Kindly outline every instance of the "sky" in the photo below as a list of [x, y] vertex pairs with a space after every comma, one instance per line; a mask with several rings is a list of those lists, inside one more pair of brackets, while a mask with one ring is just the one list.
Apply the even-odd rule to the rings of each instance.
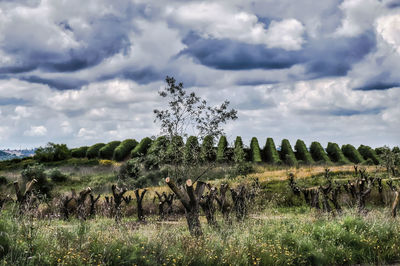
[[400, 0], [296, 0], [258, 0], [252, 1], [222, 0], [218, 1], [86, 0], [53, 1], [49, 0], [0, 0], [0, 148], [29, 148], [43, 146], [48, 142], [65, 143], [70, 147], [134, 138], [138, 140], [146, 136], [157, 136], [160, 132], [159, 125], [154, 123], [153, 109], [165, 107], [165, 100], [156, 93], [165, 86], [165, 76], [172, 76], [189, 90], [205, 98], [213, 106], [227, 99], [238, 112], [238, 119], [224, 126], [229, 142], [241, 135], [247, 144], [254, 135], [263, 147], [267, 137], [273, 137], [277, 145], [286, 137], [293, 145], [298, 138], [309, 144], [318, 140], [325, 148], [328, 141], [344, 144], [379, 146], [395, 146], [400, 144]]

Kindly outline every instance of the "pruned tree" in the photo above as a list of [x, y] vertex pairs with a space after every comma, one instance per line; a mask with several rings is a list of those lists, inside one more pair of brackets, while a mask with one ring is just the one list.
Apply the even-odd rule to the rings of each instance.
[[231, 205], [228, 200], [226, 194], [229, 189], [229, 185], [225, 183], [220, 185], [219, 194], [216, 198], [216, 200], [219, 206], [221, 212], [226, 223], [227, 222], [229, 225], [231, 222], [230, 215], [231, 209]]
[[95, 214], [96, 210], [96, 204], [98, 201], [101, 195], [100, 194], [95, 198], [93, 194], [88, 195], [90, 196], [90, 209], [89, 214], [92, 218]]
[[32, 202], [33, 204], [36, 199], [35, 197], [31, 197], [33, 196], [33, 192], [34, 186], [37, 182], [37, 180], [33, 179], [26, 184], [25, 192], [23, 193], [21, 192], [18, 181], [16, 181], [13, 183], [17, 199], [17, 201], [19, 204], [20, 212], [22, 213], [26, 211], [27, 209], [32, 207]]
[[119, 223], [122, 217], [121, 216], [121, 206], [123, 199], [124, 194], [128, 191], [127, 190], [124, 186], [124, 188], [120, 188], [115, 185], [112, 185], [112, 191], [114, 203], [114, 207], [115, 219], [116, 223]]
[[245, 185], [239, 185], [236, 189], [230, 188], [232, 199], [233, 202], [237, 220], [240, 221], [244, 219], [247, 215], [247, 190]]
[[[172, 193], [168, 194], [164, 192], [161, 194], [156, 191], [154, 192], [156, 193], [158, 200], [158, 204], [160, 220], [163, 220], [172, 213], [172, 206], [174, 198], [174, 194]], [[166, 211], [164, 207], [166, 203], [167, 205]]]
[[147, 189], [143, 189], [141, 193], [140, 193], [139, 189], [136, 189], [134, 192], [136, 197], [137, 203], [137, 208], [138, 220], [142, 222], [145, 220], [143, 207], [142, 204], [143, 199], [147, 191]]
[[394, 219], [397, 215], [397, 211], [400, 201], [400, 193], [398, 187], [394, 185], [392, 180], [390, 180], [386, 182], [390, 188], [393, 192], [395, 196], [391, 207], [391, 214]]
[[88, 188], [84, 189], [77, 194], [76, 194], [75, 190], [71, 190], [71, 195], [66, 195], [62, 201], [61, 213], [62, 212], [64, 216], [64, 219], [69, 219], [70, 214], [74, 214], [80, 219], [86, 219], [85, 206], [85, 202], [87, 197], [91, 192], [92, 191], [90, 187], [86, 187]]
[[217, 189], [209, 184], [206, 185], [209, 191], [204, 195], [202, 195], [199, 203], [206, 217], [207, 221], [210, 226], [216, 227], [217, 225], [215, 214], [216, 210], [214, 202], [216, 199], [217, 193]]

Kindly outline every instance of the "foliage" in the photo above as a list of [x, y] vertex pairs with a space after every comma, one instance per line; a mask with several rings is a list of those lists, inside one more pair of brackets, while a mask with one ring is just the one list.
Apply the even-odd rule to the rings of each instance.
[[391, 175], [395, 176], [399, 174], [400, 172], [400, 153], [396, 153], [394, 149], [390, 151], [390, 147], [385, 146], [381, 148], [380, 157], [382, 165], [386, 168], [388, 176], [390, 177]]
[[242, 140], [240, 136], [237, 136], [235, 142], [233, 156], [233, 160], [235, 164], [234, 173], [235, 176], [245, 176], [251, 173], [253, 170], [251, 163], [246, 161], [246, 154], [243, 148], [243, 144]]
[[251, 156], [252, 162], [258, 163], [262, 162], [261, 152], [260, 149], [258, 141], [256, 137], [253, 137], [251, 140], [250, 146], [251, 152]]
[[226, 136], [221, 136], [218, 143], [217, 150], [216, 161], [219, 163], [224, 163], [228, 161], [228, 144]]
[[55, 169], [52, 169], [48, 172], [48, 176], [52, 181], [57, 183], [62, 182], [64, 182], [68, 180], [68, 177], [58, 169], [57, 168], [53, 168]]
[[211, 162], [215, 162], [216, 158], [216, 152], [214, 148], [214, 139], [212, 136], [208, 135], [207, 137], [206, 135], [201, 146], [201, 158], [202, 162], [206, 162], [210, 163]]
[[34, 180], [32, 179], [36, 179], [37, 181], [35, 185], [35, 190], [37, 190], [41, 195], [45, 195], [48, 198], [50, 198], [50, 193], [52, 188], [52, 184], [49, 182], [45, 173], [45, 169], [43, 165], [39, 164], [34, 164], [26, 167], [21, 173], [22, 178], [25, 183]]
[[146, 155], [147, 151], [151, 145], [152, 144], [152, 140], [150, 138], [146, 137], [140, 141], [140, 142], [131, 152], [131, 158], [141, 157]]
[[86, 154], [89, 147], [87, 146], [81, 146], [83, 147], [76, 148], [71, 150], [71, 156], [74, 158], [82, 158], [86, 157]]
[[99, 150], [99, 158], [102, 159], [106, 159], [110, 160], [113, 158], [114, 150], [122, 143], [119, 141], [112, 141], [108, 143]]
[[267, 163], [274, 164], [280, 164], [281, 162], [279, 155], [274, 142], [272, 138], [267, 138], [267, 140], [263, 150], [264, 158], [264, 159]]
[[161, 164], [165, 163], [166, 159], [166, 156], [167, 148], [169, 145], [169, 141], [166, 136], [160, 136], [154, 141], [152, 143], [147, 151], [144, 162], [146, 170], [147, 169], [158, 169]]
[[140, 164], [140, 162], [138, 158], [134, 158], [136, 159], [131, 159], [125, 162], [120, 168], [118, 174], [118, 178], [123, 180], [134, 179], [138, 179], [141, 173]]
[[180, 136], [174, 136], [170, 142], [167, 148], [166, 155], [166, 162], [169, 163], [181, 164], [183, 162], [184, 142], [182, 137]]
[[297, 160], [290, 144], [289, 140], [285, 139], [283, 139], [281, 145], [280, 157], [282, 161], [286, 163], [288, 165], [293, 166], [297, 165]]
[[331, 162], [327, 154], [319, 142], [312, 142], [311, 146], [310, 147], [310, 152], [313, 159], [317, 162], [327, 163]]
[[184, 154], [184, 162], [187, 164], [198, 164], [200, 159], [200, 149], [197, 137], [193, 136], [190, 136], [187, 140], [185, 147]]
[[123, 141], [122, 141], [118, 147], [114, 150], [113, 159], [117, 161], [122, 161], [126, 159], [130, 154], [131, 151], [135, 148], [138, 143], [135, 139], [127, 139]]
[[101, 143], [96, 143], [88, 148], [86, 155], [87, 158], [90, 159], [99, 158], [99, 150], [107, 144]]
[[304, 141], [301, 140], [299, 138], [296, 142], [295, 147], [295, 155], [297, 160], [302, 161], [302, 163], [309, 165], [313, 163], [314, 163], [314, 161], [304, 142]]
[[362, 155], [365, 160], [370, 159], [372, 160], [375, 165], [378, 165], [380, 162], [379, 156], [376, 154], [375, 150], [368, 146], [364, 145], [360, 145], [358, 149], [359, 153]]
[[330, 142], [329, 141], [327, 147], [326, 151], [328, 155], [332, 161], [341, 164], [346, 164], [350, 163], [349, 161], [344, 155], [338, 144]]
[[343, 153], [347, 158], [349, 160], [353, 163], [358, 164], [363, 162], [364, 161], [360, 153], [356, 150], [354, 146], [350, 144], [345, 144], [347, 145], [343, 145], [342, 148], [341, 147]]
[[37, 161], [42, 162], [49, 162], [65, 160], [71, 157], [71, 152], [68, 148], [66, 144], [57, 144], [49, 142], [45, 147], [41, 147], [36, 150], [35, 153], [34, 157]]
[[6, 177], [4, 176], [0, 176], [0, 185], [7, 185], [8, 183], [8, 181]]

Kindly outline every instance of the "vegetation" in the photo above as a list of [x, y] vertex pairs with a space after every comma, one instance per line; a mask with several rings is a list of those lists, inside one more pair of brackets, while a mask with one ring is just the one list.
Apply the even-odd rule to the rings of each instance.
[[218, 143], [217, 150], [217, 154], [216, 159], [218, 163], [223, 163], [228, 161], [228, 143], [226, 137], [227, 136], [221, 136]]
[[358, 151], [357, 151], [353, 145], [349, 144], [345, 145], [343, 145], [342, 148], [341, 147], [343, 153], [347, 158], [349, 160], [353, 163], [358, 164], [362, 163], [364, 161], [362, 157]]
[[287, 139], [283, 139], [282, 141], [280, 155], [281, 160], [287, 164], [288, 165], [293, 166], [297, 165], [297, 160], [291, 146], [289, 141]]
[[253, 137], [251, 140], [250, 148], [251, 150], [251, 158], [252, 162], [258, 163], [262, 162], [261, 152], [260, 149], [258, 141], [256, 137]]
[[86, 155], [87, 158], [90, 159], [99, 158], [99, 150], [107, 144], [101, 143], [97, 143], [88, 148]]
[[145, 156], [147, 152], [147, 151], [151, 145], [152, 144], [152, 140], [150, 138], [146, 137], [140, 141], [140, 142], [131, 152], [131, 158], [140, 157]]
[[89, 147], [87, 146], [81, 146], [83, 147], [76, 148], [71, 150], [71, 156], [74, 158], [85, 158], [86, 156], [87, 151]]
[[351, 163], [349, 161], [344, 155], [342, 151], [336, 143], [328, 142], [328, 145], [326, 150], [328, 155], [332, 161], [341, 164], [347, 164]]
[[214, 148], [214, 139], [212, 136], [208, 135], [204, 138], [201, 148], [201, 160], [208, 163], [215, 162], [216, 158], [216, 152]]
[[158, 169], [161, 164], [165, 163], [166, 159], [166, 152], [169, 144], [169, 140], [164, 136], [160, 136], [154, 141], [152, 143], [148, 149], [146, 153], [145, 159], [144, 161], [146, 169]]
[[296, 142], [295, 147], [295, 153], [296, 159], [300, 162], [298, 163], [303, 163], [309, 165], [314, 163], [314, 161], [304, 142], [302, 140], [298, 139]]
[[35, 152], [35, 159], [40, 162], [47, 162], [60, 161], [65, 160], [71, 157], [71, 152], [68, 148], [66, 144], [57, 144], [49, 142], [46, 147], [42, 147], [38, 148]]
[[169, 163], [181, 164], [183, 162], [184, 142], [182, 137], [180, 136], [173, 136], [167, 148], [166, 155], [166, 162]]
[[197, 137], [193, 136], [190, 136], [187, 140], [185, 147], [184, 154], [184, 160], [186, 164], [197, 164], [199, 159], [200, 159], [199, 155], [200, 151], [199, 143]]
[[358, 149], [358, 150], [362, 157], [363, 155], [364, 160], [372, 160], [373, 164], [378, 165], [380, 162], [379, 156], [376, 154], [375, 150], [368, 146], [362, 145], [360, 145]]
[[127, 139], [123, 141], [122, 141], [119, 146], [115, 148], [113, 156], [113, 159], [117, 161], [122, 161], [126, 159], [127, 159], [130, 154], [131, 151], [135, 148], [138, 143], [135, 139]]
[[281, 162], [278, 152], [277, 152], [275, 144], [272, 138], [267, 138], [267, 140], [263, 150], [264, 157], [266, 162], [272, 164], [280, 164]]
[[102, 159], [106, 159], [110, 160], [113, 158], [114, 150], [122, 143], [119, 141], [113, 141], [108, 143], [99, 150], [99, 158]]
[[310, 147], [310, 153], [314, 161], [322, 163], [329, 163], [331, 162], [328, 156], [323, 148], [319, 142], [312, 142], [311, 146]]

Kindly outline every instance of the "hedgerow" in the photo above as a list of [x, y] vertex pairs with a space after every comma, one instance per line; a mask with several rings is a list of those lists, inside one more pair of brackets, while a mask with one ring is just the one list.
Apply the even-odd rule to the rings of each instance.
[[187, 139], [184, 151], [184, 160], [186, 164], [195, 164], [199, 162], [200, 156], [200, 150], [199, 143], [197, 137], [193, 136], [191, 136]]
[[364, 145], [360, 145], [358, 149], [358, 150], [361, 155], [366, 160], [371, 159], [373, 163], [373, 164], [378, 165], [380, 162], [380, 160], [374, 149], [371, 148], [371, 147]]
[[147, 151], [149, 148], [152, 142], [151, 138], [145, 137], [140, 142], [131, 152], [131, 158], [140, 157], [146, 155]]
[[350, 144], [345, 144], [347, 145], [342, 145], [342, 149], [341, 147], [343, 153], [350, 162], [357, 164], [361, 163], [364, 161], [361, 155], [354, 146]]
[[311, 146], [310, 147], [310, 152], [313, 159], [317, 162], [327, 163], [331, 162], [327, 154], [319, 142], [312, 142]]
[[327, 147], [326, 151], [330, 159], [334, 162], [341, 164], [347, 164], [351, 162], [344, 156], [344, 155], [338, 144], [330, 142], [329, 142], [327, 146]]
[[251, 140], [250, 148], [251, 150], [251, 160], [254, 162], [258, 163], [262, 162], [262, 158], [260, 149], [258, 141], [256, 137], [253, 137]]
[[135, 148], [138, 143], [135, 139], [127, 139], [123, 141], [122, 141], [118, 147], [114, 150], [113, 159], [117, 161], [122, 161], [126, 159], [129, 156], [131, 151]]
[[217, 154], [217, 159], [216, 159], [218, 163], [228, 162], [228, 144], [227, 140], [225, 136], [221, 136], [219, 142], [218, 141]]
[[86, 154], [89, 147], [87, 146], [83, 146], [81, 147], [72, 149], [71, 152], [71, 156], [74, 158], [82, 158], [86, 157]]
[[167, 163], [179, 164], [180, 163], [183, 161], [183, 155], [184, 145], [185, 145], [183, 140], [181, 136], [174, 136], [170, 142], [167, 148], [166, 154], [166, 158], [165, 159]]
[[280, 164], [281, 162], [279, 155], [276, 149], [276, 147], [272, 138], [267, 138], [267, 140], [263, 150], [264, 157], [264, 161], [268, 163], [275, 164]]
[[201, 148], [201, 160], [204, 162], [212, 162], [216, 160], [216, 153], [214, 147], [214, 138], [211, 136], [209, 135], [204, 138]]
[[113, 141], [106, 144], [106, 145], [99, 150], [99, 158], [104, 159], [112, 160], [111, 159], [113, 158], [114, 150], [122, 143], [119, 141]]
[[145, 165], [146, 169], [156, 169], [158, 168], [160, 164], [162, 164], [166, 162], [166, 154], [167, 148], [169, 144], [169, 141], [166, 136], [160, 136], [154, 141], [152, 143], [147, 151], [145, 161]]
[[289, 140], [285, 139], [283, 139], [281, 145], [280, 157], [283, 162], [285, 162], [285, 164], [292, 166], [297, 164], [297, 160], [290, 144]]
[[314, 161], [304, 142], [304, 141], [301, 140], [299, 138], [296, 142], [295, 147], [295, 155], [297, 160], [300, 161], [305, 164], [310, 164], [314, 163]]
[[98, 143], [89, 147], [86, 154], [86, 157], [89, 159], [99, 158], [99, 150], [107, 144], [102, 143]]

